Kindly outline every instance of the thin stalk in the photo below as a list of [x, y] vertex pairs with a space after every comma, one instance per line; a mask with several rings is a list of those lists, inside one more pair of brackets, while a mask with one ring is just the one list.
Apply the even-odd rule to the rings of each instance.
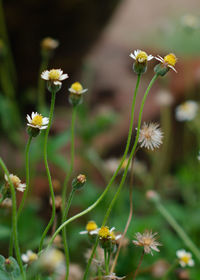
[[104, 249], [104, 259], [105, 267], [106, 275], [110, 274], [109, 273], [108, 269], [107, 268], [107, 251], [105, 247]]
[[[139, 137], [140, 130], [142, 118], [142, 115], [145, 102], [149, 92], [153, 84], [158, 77], [158, 76], [156, 73], [150, 82], [144, 95], [142, 100], [139, 114], [138, 121], [137, 132], [134, 144], [129, 157], [127, 165], [125, 169], [119, 186], [116, 192], [114, 197], [111, 202], [107, 211], [104, 218], [102, 225], [103, 226], [105, 225], [108, 219], [112, 209], [120, 193], [125, 181], [128, 171], [130, 163], [134, 155], [137, 145]], [[84, 276], [84, 280], [88, 279], [87, 278], [87, 275], [89, 271], [90, 266], [98, 243], [98, 240], [97, 240], [94, 247], [93, 251], [89, 260], [88, 261], [85, 272]]]
[[[65, 279], [67, 280], [69, 276], [69, 261], [70, 263], [69, 256], [69, 250], [67, 240], [67, 236], [66, 227], [64, 227], [62, 231], [62, 235], [64, 248], [66, 261], [66, 274]], [[72, 190], [69, 197], [66, 208], [64, 212], [64, 215], [67, 219], [68, 212], [70, 208], [74, 194], [75, 194], [75, 189], [72, 189]]]
[[17, 218], [18, 219], [24, 206], [29, 190], [30, 186], [30, 180], [29, 163], [29, 157], [30, 145], [32, 140], [32, 136], [30, 136], [27, 143], [25, 153], [25, 158], [26, 174], [26, 188], [23, 195], [20, 205], [18, 209]]
[[10, 181], [10, 176], [7, 168], [4, 163], [2, 159], [0, 157], [0, 164], [2, 168], [8, 179], [9, 184], [11, 192], [12, 200], [12, 230], [14, 238], [15, 251], [17, 260], [19, 265], [23, 280], [27, 279], [26, 278], [25, 273], [23, 267], [19, 245], [18, 237], [17, 220], [17, 213], [16, 198], [15, 189], [13, 184], [11, 180]]
[[39, 253], [42, 249], [44, 239], [46, 236], [50, 228], [53, 223], [55, 216], [55, 197], [52, 182], [51, 176], [48, 164], [47, 157], [47, 147], [48, 137], [52, 121], [55, 103], [56, 92], [52, 91], [51, 105], [50, 109], [49, 120], [48, 126], [45, 133], [44, 142], [44, 161], [48, 179], [51, 194], [52, 204], [52, 213], [51, 218], [44, 232], [43, 232], [39, 247], [39, 251], [38, 251]]
[[129, 195], [130, 209], [129, 214], [125, 228], [121, 238], [120, 241], [113, 263], [111, 268], [110, 275], [114, 272], [117, 262], [119, 255], [123, 240], [126, 234], [132, 218], [133, 212], [133, 204], [132, 200], [133, 188], [133, 173], [134, 157], [131, 162], [130, 179], [129, 191]]
[[185, 232], [183, 229], [177, 222], [164, 206], [158, 201], [156, 201], [155, 204], [158, 210], [164, 217], [172, 227], [177, 233], [181, 239], [182, 239], [185, 244], [197, 258], [200, 262], [200, 252], [196, 245], [193, 242]]
[[133, 128], [134, 118], [134, 114], [136, 98], [139, 85], [141, 76], [139, 74], [138, 77], [135, 90], [134, 93], [132, 105], [131, 114], [131, 118], [128, 136], [127, 142], [126, 146], [125, 151], [117, 169], [113, 175], [106, 188], [100, 197], [91, 205], [88, 208], [74, 216], [70, 218], [61, 225], [56, 231], [52, 237], [49, 243], [48, 248], [52, 243], [56, 236], [62, 229], [62, 228], [66, 226], [73, 221], [82, 216], [88, 213], [96, 207], [101, 201], [107, 193], [112, 185], [122, 166], [129, 150], [131, 139], [132, 132]]
[[137, 267], [133, 277], [133, 280], [135, 280], [138, 273], [144, 257], [144, 249], [140, 258], [140, 260]]
[[73, 107], [72, 115], [71, 126], [71, 145], [70, 158], [70, 165], [69, 170], [65, 178], [63, 187], [62, 196], [62, 205], [63, 213], [62, 220], [66, 219], [65, 218], [64, 212], [66, 200], [67, 190], [67, 185], [72, 174], [74, 166], [74, 159], [75, 141], [75, 132], [74, 134], [75, 128], [75, 124], [77, 109], [76, 107]]

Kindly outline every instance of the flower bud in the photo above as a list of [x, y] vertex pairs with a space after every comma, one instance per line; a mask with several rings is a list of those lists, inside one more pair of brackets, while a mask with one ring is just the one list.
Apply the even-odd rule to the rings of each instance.
[[146, 198], [151, 201], [154, 202], [159, 202], [160, 198], [158, 194], [158, 193], [153, 190], [150, 190], [146, 192]]
[[162, 64], [157, 64], [154, 68], [154, 72], [159, 75], [162, 76], [166, 75], [168, 73], [169, 69], [166, 65]]
[[73, 178], [72, 185], [73, 189], [77, 190], [80, 189], [85, 185], [86, 181], [86, 176], [82, 174], [79, 174], [74, 180]]
[[31, 127], [27, 127], [27, 132], [30, 137], [37, 137], [40, 133], [40, 129], [38, 128]]
[[75, 107], [79, 105], [83, 102], [83, 93], [87, 92], [87, 89], [83, 89], [83, 86], [78, 82], [74, 82], [76, 83], [73, 83], [69, 89], [70, 94], [69, 97], [69, 101], [72, 106]]
[[7, 272], [11, 272], [15, 269], [15, 265], [12, 259], [11, 258], [10, 256], [9, 258], [5, 259], [4, 265]]

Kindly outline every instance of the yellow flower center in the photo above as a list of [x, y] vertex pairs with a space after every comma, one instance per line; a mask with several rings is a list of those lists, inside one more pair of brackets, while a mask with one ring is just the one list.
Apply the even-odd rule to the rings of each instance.
[[146, 52], [142, 51], [140, 52], [139, 53], [136, 57], [136, 60], [140, 63], [146, 62], [148, 58], [148, 56]]
[[107, 239], [106, 238], [110, 237], [110, 232], [108, 227], [106, 226], [102, 226], [104, 227], [100, 227], [102, 228], [100, 229], [98, 234], [99, 236], [99, 237], [103, 238]]
[[186, 264], [188, 264], [190, 260], [190, 256], [186, 255], [185, 254], [182, 258], [181, 256], [181, 261], [182, 261]]
[[71, 89], [72, 89], [77, 92], [79, 92], [83, 90], [83, 89], [82, 85], [78, 82], [76, 82], [71, 85]]
[[38, 259], [38, 257], [36, 253], [31, 253], [29, 256], [29, 262], [32, 262]]
[[10, 175], [10, 178], [14, 186], [17, 187], [21, 182], [21, 180], [19, 179], [20, 178], [15, 175]]
[[152, 239], [150, 238], [145, 237], [143, 241], [144, 243], [144, 245], [149, 246], [150, 246], [151, 242], [152, 244]]
[[97, 224], [93, 221], [89, 221], [86, 226], [86, 230], [89, 232], [97, 229]]
[[60, 71], [55, 69], [51, 69], [53, 70], [50, 70], [48, 76], [50, 80], [55, 80], [53, 81], [59, 80], [60, 76]]
[[43, 120], [43, 119], [42, 115], [36, 115], [32, 120], [32, 122], [31, 123], [36, 126], [42, 126]]
[[165, 64], [166, 62], [169, 66], [170, 65], [174, 67], [177, 61], [177, 60], [176, 56], [172, 53], [169, 54], [164, 57]]

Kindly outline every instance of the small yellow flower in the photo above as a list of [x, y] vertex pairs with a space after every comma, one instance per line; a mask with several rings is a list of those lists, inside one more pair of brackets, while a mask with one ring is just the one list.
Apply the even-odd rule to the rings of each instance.
[[44, 117], [40, 114], [32, 112], [31, 116], [27, 115], [27, 119], [28, 121], [27, 125], [34, 128], [40, 129], [40, 130], [48, 128], [47, 127], [49, 122], [49, 118], [45, 117]]
[[87, 92], [88, 89], [83, 89], [83, 86], [80, 84], [82, 83], [76, 82], [74, 83], [73, 83], [69, 89], [70, 92], [74, 94], [80, 94], [80, 95], [86, 92]]
[[172, 69], [173, 71], [177, 72], [175, 68], [174, 67], [177, 61], [177, 59], [175, 55], [176, 54], [171, 53], [167, 55], [163, 58], [159, 55], [156, 57], [154, 58], [163, 64], [165, 66]]
[[55, 85], [59, 85], [63, 84], [61, 82], [66, 79], [68, 78], [68, 74], [63, 74], [63, 71], [60, 69], [51, 69], [50, 71], [46, 70], [42, 72], [41, 77], [43, 79], [51, 82]]
[[97, 224], [93, 221], [89, 221], [86, 226], [86, 230], [89, 232], [97, 229]]
[[104, 227], [101, 227], [98, 233], [100, 239], [110, 239], [111, 238], [110, 233], [110, 231], [108, 227], [106, 226], [102, 226]]
[[93, 221], [89, 221], [86, 226], [86, 230], [85, 231], [81, 231], [80, 234], [98, 235], [96, 234], [98, 234], [98, 229], [97, 224]]
[[33, 252], [30, 250], [28, 250], [26, 254], [22, 254], [21, 259], [22, 257], [23, 262], [30, 264], [38, 259], [38, 258], [37, 254]]
[[144, 51], [139, 50], [135, 50], [133, 55], [131, 52], [130, 57], [133, 58], [136, 62], [143, 63], [147, 63], [145, 62], [149, 61], [153, 59], [153, 56], [151, 55], [146, 55], [148, 54]]
[[[24, 192], [25, 188], [26, 188], [26, 184], [22, 184], [21, 181], [21, 180], [18, 176], [11, 174], [9, 176], [11, 181], [16, 189], [19, 191]], [[8, 185], [9, 183], [9, 181], [7, 176], [5, 173], [5, 176], [4, 176], [7, 183]]]
[[179, 263], [182, 267], [189, 266], [191, 267], [194, 266], [194, 259], [193, 261], [192, 256], [190, 252], [186, 252], [183, 248], [182, 250], [178, 250], [176, 253], [177, 256], [179, 260]]

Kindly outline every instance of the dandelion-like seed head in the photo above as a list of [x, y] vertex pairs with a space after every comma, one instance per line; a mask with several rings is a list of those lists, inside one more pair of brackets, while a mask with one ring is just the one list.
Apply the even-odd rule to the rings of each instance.
[[163, 134], [159, 127], [159, 124], [155, 123], [151, 123], [147, 124], [145, 122], [140, 130], [139, 139], [139, 141], [141, 147], [144, 147], [148, 149], [154, 150], [155, 148], [159, 148], [159, 147], [162, 143]]
[[86, 230], [89, 232], [97, 229], [97, 224], [93, 221], [89, 221], [86, 226]]
[[182, 250], [178, 250], [176, 253], [177, 256], [179, 260], [179, 263], [182, 267], [189, 266], [191, 267], [194, 266], [194, 260], [192, 258], [192, 254], [190, 252], [186, 252], [183, 248]]
[[160, 251], [157, 247], [162, 245], [158, 242], [157, 241], [157, 237], [154, 237], [158, 234], [156, 233], [152, 233], [152, 231], [150, 231], [146, 230], [143, 234], [139, 233], [139, 232], [135, 234], [136, 240], [133, 240], [133, 243], [137, 246], [143, 247], [144, 248], [144, 252], [147, 254], [151, 253], [153, 255], [152, 249], [153, 250], [158, 252]]
[[102, 226], [99, 231], [98, 234], [101, 240], [102, 239], [106, 239], [110, 238], [110, 231], [108, 227], [106, 226]]

